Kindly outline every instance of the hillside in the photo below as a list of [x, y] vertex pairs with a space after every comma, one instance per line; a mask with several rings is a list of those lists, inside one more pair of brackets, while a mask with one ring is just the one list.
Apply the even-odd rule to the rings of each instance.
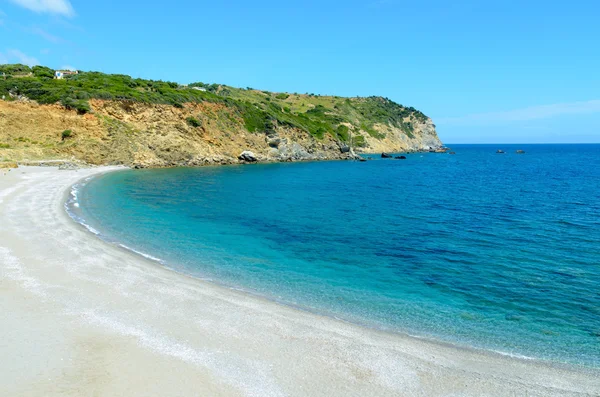
[[117, 163], [143, 167], [190, 165], [237, 162], [241, 151], [253, 151], [259, 161], [275, 161], [348, 158], [352, 149], [357, 152], [408, 151], [424, 150], [441, 145], [431, 119], [412, 107], [405, 107], [382, 97], [354, 98], [278, 93], [213, 84], [195, 83], [185, 86], [170, 82], [136, 79], [123, 75], [110, 75], [97, 72], [83, 72], [54, 80], [54, 70], [39, 66], [31, 68], [23, 65], [0, 65], [0, 161], [21, 161], [43, 159], [73, 158], [95, 164]]

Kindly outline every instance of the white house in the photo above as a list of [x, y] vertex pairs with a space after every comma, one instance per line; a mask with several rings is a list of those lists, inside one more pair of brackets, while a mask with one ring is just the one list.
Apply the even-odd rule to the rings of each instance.
[[57, 79], [63, 79], [65, 76], [70, 75], [74, 75], [78, 74], [78, 71], [64, 70], [57, 70], [56, 69], [54, 78]]

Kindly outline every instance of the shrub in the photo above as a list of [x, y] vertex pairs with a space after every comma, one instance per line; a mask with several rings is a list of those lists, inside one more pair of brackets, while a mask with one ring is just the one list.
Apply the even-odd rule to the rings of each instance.
[[336, 131], [336, 132], [338, 139], [339, 139], [344, 142], [348, 141], [349, 137], [349, 129], [347, 126], [343, 125], [339, 125]]
[[61, 104], [66, 108], [70, 110], [76, 110], [80, 114], [84, 114], [90, 112], [91, 110], [90, 106], [88, 102], [84, 100], [73, 99], [72, 97], [65, 97], [60, 100]]
[[276, 99], [284, 100], [288, 98], [289, 96], [290, 95], [285, 93], [281, 93], [276, 95]]
[[55, 71], [50, 68], [42, 66], [33, 66], [32, 71], [33, 75], [37, 77], [53, 79], [54, 77], [54, 72]]
[[191, 116], [186, 118], [186, 122], [191, 126], [195, 128], [199, 127], [202, 125], [201, 121], [194, 117]]
[[10, 145], [8, 144], [0, 143], [0, 149], [6, 149], [10, 148]]
[[360, 135], [358, 135], [352, 137], [352, 145], [356, 147], [362, 147], [366, 146], [366, 142], [364, 137]]
[[61, 134], [61, 140], [64, 141], [64, 140], [73, 136], [73, 134], [72, 130], [64, 130]]

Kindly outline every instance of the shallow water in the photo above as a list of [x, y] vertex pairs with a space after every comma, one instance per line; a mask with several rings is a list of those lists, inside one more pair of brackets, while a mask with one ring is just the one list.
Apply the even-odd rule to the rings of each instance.
[[[282, 302], [362, 324], [515, 355], [600, 367], [600, 145], [455, 145], [456, 154], [413, 154], [406, 160], [381, 160], [366, 162], [327, 162], [112, 172], [86, 182], [77, 192], [78, 208], [71, 202], [70, 213], [105, 238], [159, 259], [173, 269], [248, 290]], [[494, 154], [497, 148], [506, 149], [507, 155]], [[527, 151], [524, 155], [514, 154], [517, 147]]]

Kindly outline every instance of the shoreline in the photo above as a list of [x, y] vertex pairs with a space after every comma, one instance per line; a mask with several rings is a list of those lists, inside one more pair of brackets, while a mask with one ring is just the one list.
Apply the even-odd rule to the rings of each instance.
[[[468, 345], [436, 338], [432, 336], [413, 334], [407, 331], [392, 329], [384, 329], [366, 322], [357, 322], [330, 314], [321, 312], [315, 309], [277, 299], [242, 287], [236, 287], [208, 277], [203, 277], [182, 271], [170, 266], [165, 260], [127, 246], [97, 230], [84, 222], [86, 220], [71, 212], [69, 208], [69, 197], [73, 197], [73, 188], [78, 187], [83, 188], [88, 181], [99, 176], [114, 172], [132, 170], [126, 166], [117, 169], [105, 171], [79, 180], [69, 187], [64, 196], [65, 208], [68, 217], [76, 224], [84, 228], [93, 238], [97, 238], [105, 243], [138, 257], [147, 262], [149, 266], [156, 266], [179, 275], [204, 283], [208, 283], [219, 288], [250, 296], [268, 303], [278, 305], [352, 326], [356, 326], [391, 336], [399, 336], [403, 338], [415, 339], [447, 348], [480, 354], [513, 359], [528, 362], [534, 362], [542, 365], [559, 369], [578, 371], [591, 371], [600, 370], [600, 368], [591, 367], [580, 364], [571, 363], [564, 361], [556, 361], [488, 348]], [[73, 203], [78, 203], [76, 198]]]
[[[77, 225], [65, 211], [63, 205], [72, 185], [87, 177], [118, 169], [114, 167], [59, 171], [55, 168], [23, 167], [0, 176], [0, 222], [8, 227], [0, 229], [0, 255], [2, 271], [2, 320], [7, 326], [0, 335], [8, 344], [0, 349], [4, 356], [17, 355], [17, 368], [25, 369], [26, 375], [1, 365], [0, 390], [10, 395], [47, 394], [77, 395], [83, 383], [100, 395], [128, 394], [143, 395], [196, 395], [202, 392], [212, 395], [446, 395], [454, 393], [461, 395], [515, 395], [595, 395], [600, 392], [599, 371], [589, 369], [562, 368], [562, 364], [515, 358], [497, 353], [368, 328], [296, 308], [180, 273], [146, 259], [135, 253], [103, 241]], [[49, 349], [38, 354], [40, 363], [23, 353], [41, 344]], [[38, 332], [24, 335], [20, 333], [26, 324], [34, 324]], [[79, 344], [81, 340], [89, 341], [83, 355]], [[79, 354], [85, 357], [65, 363], [65, 359]], [[52, 385], [41, 378], [50, 370]], [[98, 360], [85, 360], [90, 351]], [[148, 374], [159, 376], [148, 383]], [[74, 375], [84, 373], [81, 380]]]

